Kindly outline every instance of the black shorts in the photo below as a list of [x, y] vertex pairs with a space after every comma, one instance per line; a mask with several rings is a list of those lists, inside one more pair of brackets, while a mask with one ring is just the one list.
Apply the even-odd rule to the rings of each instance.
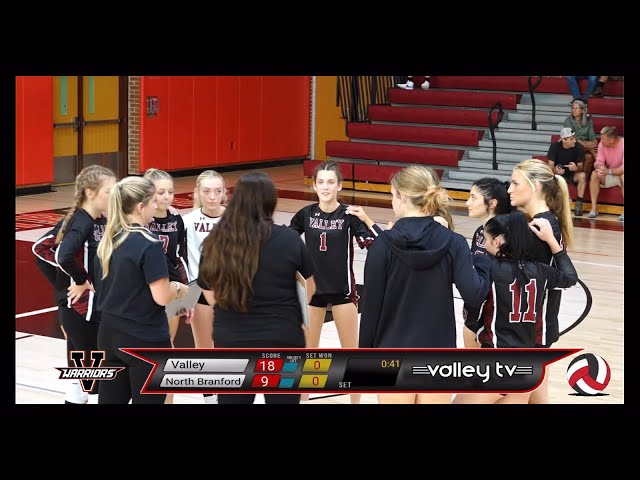
[[309, 304], [311, 306], [322, 308], [325, 308], [329, 306], [340, 305], [346, 304], [352, 302], [357, 306], [358, 296], [357, 294], [350, 295], [340, 294], [334, 294], [320, 295], [314, 294]]
[[564, 174], [563, 177], [567, 183], [569, 185], [573, 184], [575, 186], [579, 185], [577, 184], [579, 183], [575, 180], [575, 176], [577, 172], [570, 172], [570, 174]]

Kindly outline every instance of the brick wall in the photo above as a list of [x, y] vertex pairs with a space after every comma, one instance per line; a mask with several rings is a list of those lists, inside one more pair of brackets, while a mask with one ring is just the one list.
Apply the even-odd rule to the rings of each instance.
[[140, 140], [139, 136], [140, 130], [140, 76], [129, 76], [128, 106], [128, 174], [132, 175], [139, 174], [139, 154]]

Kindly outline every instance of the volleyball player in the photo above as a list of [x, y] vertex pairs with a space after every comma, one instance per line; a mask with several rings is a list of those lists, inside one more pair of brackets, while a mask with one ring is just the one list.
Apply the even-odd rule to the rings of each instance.
[[[321, 333], [327, 310], [331, 308], [342, 348], [357, 348], [358, 340], [358, 296], [353, 266], [354, 249], [353, 244], [354, 237], [361, 248], [367, 248], [374, 240], [376, 234], [371, 230], [356, 216], [345, 213], [348, 206], [338, 202], [338, 193], [342, 188], [342, 175], [337, 163], [333, 161], [326, 161], [317, 167], [313, 175], [313, 187], [318, 196], [319, 202], [307, 206], [298, 211], [292, 219], [289, 226], [300, 234], [304, 233], [306, 246], [314, 264], [316, 291], [309, 305], [310, 328], [308, 334], [308, 348], [319, 348]], [[360, 394], [351, 394], [351, 403], [360, 403]]]
[[[55, 261], [59, 267], [56, 276], [56, 291], [67, 291], [67, 300], [59, 308], [60, 320], [68, 338], [67, 347], [69, 356], [71, 350], [84, 351], [84, 359], [90, 359], [92, 350], [97, 350], [97, 336], [100, 319], [95, 313], [94, 304], [93, 269], [97, 246], [103, 234], [106, 223], [102, 213], [107, 210], [109, 193], [116, 180], [114, 173], [107, 168], [97, 165], [85, 167], [76, 177], [75, 190], [75, 203], [65, 217], [56, 237]], [[96, 401], [96, 397], [90, 394], [90, 402]], [[95, 387], [91, 394], [98, 394]]]
[[[379, 237], [370, 247], [365, 264], [364, 277], [364, 290], [359, 340], [360, 348], [456, 348], [456, 325], [453, 295], [454, 282], [465, 302], [472, 306], [480, 306], [488, 293], [490, 260], [483, 255], [472, 256], [464, 237], [437, 223], [433, 217], [440, 214], [452, 226], [451, 216], [448, 210], [449, 196], [433, 170], [422, 165], [412, 165], [397, 172], [391, 179], [392, 206], [397, 219], [392, 228], [383, 232], [379, 231]], [[378, 395], [379, 403], [451, 403], [451, 394], [430, 393], [420, 394], [393, 393]]]
[[[573, 225], [570, 207], [570, 197], [566, 181], [561, 175], [555, 175], [548, 164], [536, 159], [528, 159], [518, 163], [512, 172], [511, 183], [508, 189], [512, 206], [517, 207], [523, 211], [529, 219], [544, 218], [550, 222], [556, 240], [565, 248], [570, 248], [573, 243]], [[558, 316], [561, 299], [561, 290], [550, 290], [547, 295], [545, 304], [538, 314], [538, 318], [536, 322], [537, 329], [537, 340], [536, 345], [540, 347], [549, 347], [559, 339], [559, 329]], [[554, 259], [548, 244], [537, 239], [533, 244], [532, 259], [548, 264], [554, 265]], [[548, 403], [548, 375], [543, 383], [530, 397], [530, 403]]]
[[[183, 219], [177, 211], [171, 212], [170, 208], [173, 202], [175, 193], [173, 177], [164, 170], [152, 168], [145, 172], [144, 177], [152, 181], [156, 188], [156, 208], [152, 221], [146, 226], [150, 231], [156, 234], [162, 242], [166, 257], [170, 281], [176, 281], [184, 284], [188, 283], [186, 256], [186, 240]], [[177, 315], [168, 319], [171, 343], [174, 347], [174, 340], [178, 329], [181, 316]], [[168, 394], [165, 403], [173, 404], [173, 394]]]
[[[220, 174], [213, 170], [205, 170], [197, 178], [194, 193], [194, 210], [183, 216], [186, 239], [188, 274], [189, 282], [198, 279], [202, 243], [212, 229], [220, 220], [225, 210], [223, 204], [226, 200], [226, 191], [224, 179]], [[202, 294], [195, 307], [193, 317], [187, 320], [191, 325], [195, 348], [213, 348], [213, 309]], [[205, 403], [217, 404], [217, 395], [204, 394]]]
[[[512, 211], [509, 195], [507, 191], [508, 185], [495, 178], [485, 177], [474, 182], [470, 190], [469, 198], [466, 202], [470, 218], [480, 218], [483, 223], [477, 228], [472, 237], [471, 244], [471, 253], [475, 255], [486, 253], [485, 246], [485, 239], [483, 234], [484, 224], [498, 214], [508, 213]], [[480, 345], [475, 337], [483, 326], [478, 316], [469, 315], [469, 307], [465, 304], [463, 308], [463, 318], [465, 322], [463, 329], [464, 348], [479, 348]]]
[[[52, 229], [36, 240], [32, 246], [32, 252], [35, 257], [35, 261], [38, 268], [54, 289], [54, 301], [58, 308], [56, 315], [66, 342], [68, 352], [74, 349], [62, 325], [60, 316], [61, 308], [67, 303], [67, 288], [58, 289], [56, 285], [58, 266], [55, 260], [55, 252], [56, 248], [55, 239], [65, 219], [61, 219]], [[87, 393], [83, 391], [78, 380], [73, 380], [68, 383], [68, 387], [65, 394], [65, 404], [82, 404], [87, 403], [89, 397]], [[67, 361], [69, 367], [75, 367], [75, 365], [68, 356]]]
[[[491, 275], [492, 287], [484, 304], [481, 319], [489, 333], [479, 337], [483, 348], [534, 348], [537, 340], [536, 323], [537, 313], [542, 309], [546, 290], [557, 288], [569, 288], [577, 283], [577, 273], [567, 253], [554, 236], [550, 222], [544, 218], [534, 218], [529, 226], [523, 212], [516, 211], [510, 214], [497, 215], [486, 222], [484, 230], [486, 252], [492, 255]], [[516, 393], [504, 395], [489, 393], [474, 394], [458, 394], [453, 403], [528, 403], [531, 393]], [[548, 245], [556, 263], [557, 268], [541, 262], [528, 260], [536, 237]], [[477, 314], [479, 309], [470, 308], [470, 314]]]

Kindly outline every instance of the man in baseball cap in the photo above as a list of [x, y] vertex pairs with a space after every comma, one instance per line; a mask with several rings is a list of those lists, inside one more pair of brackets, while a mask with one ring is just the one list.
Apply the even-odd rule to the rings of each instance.
[[566, 127], [561, 129], [560, 136], [561, 138], [559, 142], [555, 142], [551, 145], [547, 154], [547, 160], [554, 173], [563, 176], [568, 184], [572, 183], [577, 186], [577, 197], [575, 201], [575, 216], [583, 216], [583, 198], [587, 183], [586, 175], [583, 170], [585, 154], [584, 148], [581, 144], [577, 143], [575, 133], [571, 128]]

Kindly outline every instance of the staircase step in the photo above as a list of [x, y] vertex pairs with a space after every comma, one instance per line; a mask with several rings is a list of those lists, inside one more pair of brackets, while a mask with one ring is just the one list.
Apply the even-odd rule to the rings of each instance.
[[[564, 111], [567, 112], [570, 110], [569, 103], [574, 97], [570, 94], [560, 94], [540, 93], [536, 92], [535, 97], [536, 107], [542, 106], [547, 107], [564, 107]], [[532, 105], [531, 97], [528, 93], [522, 96], [520, 103], [522, 105]]]
[[[504, 120], [499, 124], [499, 128], [504, 129], [529, 130], [531, 131], [531, 121], [525, 122], [519, 122]], [[554, 123], [541, 123], [536, 120], [537, 131], [552, 132], [558, 132], [562, 129], [562, 124]]]
[[[498, 149], [522, 150], [547, 153], [549, 148], [549, 144], [543, 144], [520, 142], [508, 141], [503, 140], [495, 142]], [[482, 140], [479, 142], [479, 146], [482, 147], [492, 148], [493, 144], [491, 140]]]
[[511, 177], [511, 171], [494, 170], [489, 166], [488, 168], [471, 171], [453, 170], [449, 170], [447, 173], [447, 178], [453, 180], [464, 180], [473, 182], [480, 178], [487, 176], [497, 178], [502, 181], [509, 181]]
[[331, 157], [354, 158], [376, 160], [380, 161], [418, 163], [445, 166], [457, 166], [458, 162], [464, 153], [464, 150], [410, 146], [360, 142], [338, 141], [326, 141], [326, 154]]
[[[533, 155], [539, 154], [539, 152], [528, 152], [524, 151], [515, 153], [508, 153], [503, 151], [497, 150], [496, 155], [498, 162], [507, 163], [518, 163], [523, 160], [530, 158]], [[491, 163], [493, 158], [493, 154], [492, 150], [487, 150], [483, 151], [477, 150], [479, 151], [471, 151], [467, 152], [467, 158], [472, 161], [488, 162]]]
[[437, 105], [442, 106], [473, 107], [482, 107], [489, 108], [497, 102], [502, 104], [503, 109], [515, 109], [519, 99], [520, 95], [482, 92], [440, 90], [436, 89], [423, 90], [419, 88], [412, 90], [406, 90], [398, 88], [390, 88], [388, 96], [390, 103], [405, 104]]
[[[474, 160], [464, 159], [459, 162], [459, 170], [464, 171], [481, 170], [492, 169], [493, 161], [480, 161]], [[498, 161], [498, 170], [504, 172], [506, 171], [511, 172], [513, 169], [519, 162], [502, 162]], [[522, 156], [520, 162], [527, 159], [531, 157]]]
[[[566, 115], [567, 117], [570, 113], [570, 107], [565, 103], [561, 105], [541, 105], [536, 102], [536, 114], [543, 113], [561, 113]], [[517, 112], [528, 113], [532, 111], [532, 104], [527, 104], [521, 103], [517, 105]]]
[[364, 123], [349, 123], [347, 127], [347, 136], [353, 139], [367, 139], [422, 143], [429, 143], [466, 146], [477, 146], [478, 142], [483, 135], [483, 131], [475, 129], [456, 129], [437, 127], [372, 124]]
[[[451, 109], [441, 108], [431, 108], [399, 107], [379, 105], [371, 105], [368, 109], [368, 117], [370, 121], [382, 121], [416, 123], [442, 125], [458, 125], [488, 127], [488, 111], [484, 110]], [[491, 114], [495, 123], [497, 120], [497, 111]]]
[[[551, 142], [551, 134], [547, 132], [542, 132], [530, 130], [525, 132], [517, 131], [510, 131], [507, 129], [498, 129], [494, 131], [496, 140], [522, 141], [528, 143], [543, 143], [547, 145]], [[482, 140], [491, 140], [491, 135], [488, 130]]]
[[[569, 114], [560, 114], [542, 113], [536, 112], [536, 123], [554, 123], [562, 125]], [[505, 119], [509, 121], [516, 121], [531, 122], [532, 117], [532, 113], [528, 112], [510, 112], [505, 115]]]

